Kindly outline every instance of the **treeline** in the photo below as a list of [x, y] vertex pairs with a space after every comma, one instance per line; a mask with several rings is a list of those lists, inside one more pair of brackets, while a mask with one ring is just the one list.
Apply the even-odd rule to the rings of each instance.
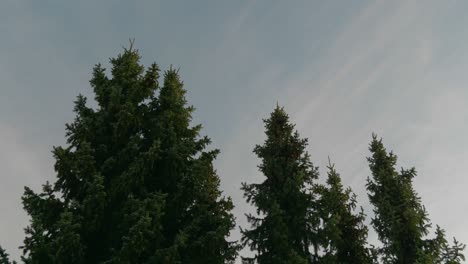
[[[201, 125], [191, 126], [193, 107], [187, 103], [182, 81], [177, 70], [170, 68], [161, 77], [158, 65], [154, 64], [147, 68], [141, 65], [139, 53], [131, 46], [111, 60], [110, 78], [101, 64], [95, 65], [91, 82], [98, 108], [88, 107], [84, 96], [78, 96], [74, 108], [77, 117], [66, 126], [67, 146], [54, 148], [56, 182], [44, 184], [40, 193], [26, 187], [22, 199], [24, 208], [31, 218], [29, 226], [25, 230], [22, 260], [26, 264], [146, 263], [234, 263], [238, 257], [241, 248], [250, 248], [253, 257], [240, 256], [243, 263], [278, 264], [346, 263], [350, 264], [383, 263], [407, 264], [412, 263], [462, 263], [465, 246], [454, 239], [453, 243], [448, 242], [443, 230], [438, 226], [433, 230], [424, 207], [412, 184], [416, 173], [415, 168], [396, 170], [397, 156], [386, 150], [381, 140], [374, 134], [370, 144], [368, 161], [371, 173], [366, 185], [374, 213], [371, 224], [381, 242], [378, 247], [370, 245], [367, 240], [369, 228], [365, 223], [366, 216], [357, 203], [355, 194], [343, 184], [333, 164], [329, 162], [326, 184], [320, 184], [318, 169], [313, 165], [307, 152], [307, 139], [301, 138], [282, 107], [277, 106], [265, 122], [266, 141], [254, 148], [254, 152], [261, 160], [259, 168], [265, 177], [262, 183], [241, 183], [246, 201], [256, 207], [256, 214], [246, 214], [250, 226], [241, 227], [242, 240], [233, 242], [229, 238], [230, 232], [236, 228], [231, 198], [223, 196], [219, 187], [220, 181], [213, 164], [219, 150], [209, 150], [210, 138], [200, 136]], [[8, 254], [0, 247], [0, 263], [9, 264]]]

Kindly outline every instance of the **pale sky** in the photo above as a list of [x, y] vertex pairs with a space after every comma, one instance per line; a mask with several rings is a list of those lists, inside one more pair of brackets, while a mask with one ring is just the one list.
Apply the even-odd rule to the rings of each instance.
[[[73, 120], [73, 102], [79, 93], [92, 97], [89, 81], [93, 64], [100, 62], [108, 66], [108, 58], [115, 56], [134, 38], [145, 66], [156, 60], [164, 70], [171, 64], [180, 69], [190, 103], [196, 107], [195, 122], [204, 124], [203, 133], [212, 138], [213, 146], [222, 150], [216, 164], [225, 194], [233, 198], [238, 225], [247, 226], [243, 213], [248, 209], [239, 189], [241, 183], [263, 180], [257, 168], [259, 161], [252, 152], [254, 146], [264, 140], [262, 118], [266, 118], [278, 102], [283, 105], [302, 136], [309, 138], [309, 148], [314, 164], [320, 167], [323, 180], [328, 156], [332, 159], [346, 184], [352, 187], [368, 215], [372, 212], [365, 191], [365, 180], [370, 174], [366, 160], [372, 131], [384, 138], [384, 144], [399, 156], [399, 166], [415, 166], [418, 172], [414, 187], [419, 193], [433, 223], [446, 229], [448, 237], [456, 236], [462, 242], [468, 243], [467, 217], [468, 157], [468, 106], [465, 102], [468, 98], [468, 1], [459, 0], [359, 1], [148, 1], [39, 1], [5, 0], [0, 3], [0, 243], [17, 260], [28, 218], [23, 210], [20, 199], [25, 185], [38, 189], [47, 180], [54, 181], [52, 146], [64, 144], [65, 123]], [[239, 238], [239, 231], [235, 230], [232, 238]]]

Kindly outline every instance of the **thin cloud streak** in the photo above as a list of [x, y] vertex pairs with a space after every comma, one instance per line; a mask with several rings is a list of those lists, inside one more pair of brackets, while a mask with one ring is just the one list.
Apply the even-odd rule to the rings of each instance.
[[[444, 99], [444, 95], [437, 92], [440, 88], [433, 85], [424, 86], [437, 76], [434, 60], [440, 60], [438, 50], [439, 40], [433, 31], [439, 17], [454, 6], [434, 3], [424, 5], [419, 1], [375, 1], [363, 9], [334, 39], [333, 45], [325, 52], [326, 63], [317, 66], [313, 60], [299, 72], [290, 75], [287, 80], [272, 76], [271, 83], [288, 89], [269, 88], [276, 94], [267, 98], [278, 98], [279, 103], [285, 106], [303, 137], [308, 137], [313, 161], [323, 169], [329, 154], [340, 169], [345, 183], [350, 185], [358, 195], [358, 199], [371, 217], [372, 212], [365, 191], [365, 178], [370, 175], [365, 158], [368, 154], [367, 146], [372, 132], [376, 132], [383, 137], [388, 148], [394, 150], [400, 157], [399, 164], [408, 167], [415, 166], [420, 173], [415, 183], [418, 190], [434, 223], [446, 228], [449, 236], [456, 234], [459, 240], [468, 241], [468, 230], [462, 228], [466, 210], [461, 210], [463, 198], [462, 186], [466, 186], [462, 173], [467, 168], [444, 170], [443, 167], [450, 167], [468, 158], [466, 154], [449, 154], [454, 148], [442, 151], [450, 136], [444, 128], [458, 126], [454, 123], [446, 121], [447, 113], [459, 113], [448, 120], [466, 120], [468, 111], [465, 106], [434, 110], [441, 102], [457, 102], [454, 97]], [[240, 128], [222, 149], [224, 153], [219, 164], [220, 174], [228, 178], [234, 177], [240, 181], [257, 182], [263, 178], [255, 167], [259, 162], [249, 150], [263, 140], [260, 118], [247, 117], [234, 126]], [[237, 208], [238, 223], [245, 227], [245, 218], [239, 213], [245, 210], [242, 197], [231, 188]], [[447, 218], [442, 204], [450, 204], [452, 217]], [[428, 144], [436, 135], [440, 132], [440, 145]], [[419, 149], [427, 153], [417, 156], [411, 154], [411, 149]], [[261, 117], [266, 117], [273, 104], [273, 99], [269, 109], [262, 108]], [[235, 169], [242, 166], [247, 167], [242, 175]], [[457, 98], [467, 98], [467, 92], [461, 92]], [[426, 119], [427, 123], [418, 125], [420, 117]], [[254, 80], [248, 84], [253, 90], [257, 81]], [[467, 130], [466, 125], [460, 124], [460, 129]], [[434, 186], [443, 186], [437, 193]], [[370, 240], [376, 240], [375, 234], [371, 234]], [[326, 171], [320, 169], [323, 178]], [[443, 116], [438, 118], [433, 111]], [[446, 193], [452, 191], [449, 199]], [[289, 69], [278, 65], [279, 69]], [[433, 147], [428, 149], [421, 144]]]
[[[11, 192], [0, 194], [4, 209], [12, 213], [0, 225], [0, 242], [16, 260], [21, 253], [16, 249], [24, 237], [23, 228], [28, 219], [22, 210], [20, 200], [23, 185], [32, 185], [36, 189], [47, 179], [53, 179], [51, 146], [63, 143], [64, 123], [73, 120], [72, 102], [78, 93], [90, 94], [88, 80], [92, 65], [115, 55], [130, 37], [135, 37], [145, 63], [155, 60], [164, 68], [172, 62], [181, 67], [190, 102], [196, 107], [195, 121], [204, 124], [204, 132], [213, 139], [213, 146], [221, 149], [216, 165], [224, 193], [233, 197], [238, 226], [248, 227], [243, 213], [250, 210], [239, 189], [241, 182], [257, 182], [263, 179], [257, 168], [259, 161], [252, 152], [253, 147], [264, 140], [262, 118], [267, 118], [277, 102], [285, 107], [302, 136], [309, 138], [312, 161], [320, 167], [323, 179], [328, 155], [332, 158], [345, 183], [353, 188], [367, 213], [371, 213], [364, 187], [366, 177], [370, 174], [365, 159], [372, 131], [382, 136], [387, 147], [399, 155], [399, 165], [406, 167], [415, 166], [419, 174], [415, 183], [433, 222], [445, 227], [449, 236], [456, 235], [459, 240], [468, 242], [468, 232], [464, 224], [468, 212], [463, 187], [467, 186], [465, 162], [468, 158], [466, 139], [468, 110], [463, 101], [468, 95], [467, 85], [468, 53], [463, 45], [468, 39], [464, 18], [457, 18], [467, 6], [461, 1], [402, 1], [362, 0], [352, 5], [337, 1], [302, 1], [299, 5], [278, 1], [266, 4], [258, 0], [225, 8], [214, 0], [210, 5], [197, 4], [193, 10], [181, 10], [178, 4], [145, 1], [108, 8], [110, 1], [97, 6], [92, 2], [58, 6], [55, 11], [42, 7], [32, 6], [25, 1], [8, 1], [7, 8], [0, 9], [1, 31], [5, 37], [7, 47], [0, 52], [5, 59], [0, 64], [0, 77], [2, 81], [0, 145], [14, 154], [0, 161], [1, 175], [15, 186]], [[232, 237], [237, 239], [240, 235], [237, 228]]]

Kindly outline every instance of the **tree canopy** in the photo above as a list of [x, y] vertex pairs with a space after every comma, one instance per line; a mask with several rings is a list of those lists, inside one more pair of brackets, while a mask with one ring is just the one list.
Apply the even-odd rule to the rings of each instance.
[[317, 186], [317, 194], [320, 196], [317, 208], [322, 222], [322, 226], [319, 230], [319, 235], [324, 254], [320, 259], [320, 263], [370, 264], [374, 262], [374, 257], [371, 250], [367, 244], [368, 227], [364, 223], [366, 216], [362, 207], [360, 211], [356, 213], [357, 203], [356, 196], [349, 187], [345, 189], [340, 176], [336, 170], [334, 165], [329, 161], [326, 184], [325, 187], [321, 185]]
[[94, 109], [86, 105], [87, 98], [79, 95], [75, 103], [76, 120], [66, 126], [67, 146], [54, 148], [56, 182], [44, 184], [42, 192], [37, 193], [26, 187], [23, 197], [24, 208], [31, 217], [31, 224], [27, 227], [23, 250], [25, 263], [231, 263], [236, 258], [238, 246], [227, 238], [234, 226], [233, 205], [230, 199], [223, 196], [219, 188], [220, 182], [212, 163], [219, 151], [215, 149], [209, 150], [210, 138], [200, 136], [201, 125], [190, 126], [194, 107], [187, 105], [184, 88], [178, 70], [171, 68], [163, 73], [161, 86], [159, 82], [160, 70], [156, 63], [146, 69], [139, 63], [140, 57], [137, 50], [131, 46], [115, 58], [110, 59], [110, 78], [106, 73], [106, 69], [99, 64], [94, 68], [91, 82], [98, 107]]
[[368, 159], [372, 177], [368, 178], [367, 185], [369, 199], [374, 208], [374, 216], [372, 220], [372, 224], [382, 244], [381, 252], [382, 262], [387, 263], [403, 264], [408, 263], [459, 263], [465, 258], [460, 252], [465, 248], [456, 241], [453, 247], [449, 246], [445, 238], [444, 231], [437, 226], [435, 238], [427, 238], [431, 225], [429, 218], [420, 198], [413, 187], [413, 180], [416, 175], [416, 168], [396, 170], [397, 156], [391, 152], [387, 152], [381, 140], [374, 135], [369, 147], [371, 155]]
[[[358, 206], [357, 195], [344, 182], [329, 159], [325, 181], [320, 183], [318, 167], [314, 166], [307, 150], [309, 139], [301, 137], [283, 107], [277, 106], [264, 122], [266, 140], [252, 150], [260, 160], [258, 167], [263, 177], [259, 183], [242, 183], [241, 189], [246, 200], [257, 212], [246, 215], [249, 227], [241, 227], [240, 242], [231, 240], [230, 235], [235, 226], [232, 199], [223, 195], [214, 162], [220, 150], [210, 148], [211, 138], [201, 135], [202, 125], [192, 125], [193, 107], [187, 102], [185, 89], [178, 70], [171, 67], [162, 73], [156, 62], [145, 68], [140, 62], [140, 56], [132, 43], [116, 57], [110, 59], [109, 71], [100, 64], [94, 66], [90, 84], [93, 90], [95, 107], [88, 106], [88, 98], [80, 94], [74, 103], [75, 119], [66, 125], [66, 145], [53, 147], [55, 182], [45, 182], [39, 192], [26, 186], [22, 198], [23, 206], [30, 218], [22, 248], [22, 261], [27, 264], [128, 264], [132, 263], [209, 264], [235, 263], [240, 248], [249, 248], [254, 257], [242, 257], [243, 263], [274, 264], [456, 264], [464, 262], [465, 245], [454, 238], [452, 244], [447, 240], [444, 229], [436, 225], [434, 229], [421, 199], [412, 183], [417, 174], [415, 168], [396, 170], [397, 155], [387, 151], [381, 140], [374, 134], [369, 147], [370, 155], [367, 159], [371, 173], [366, 185], [368, 197], [373, 209], [371, 225], [366, 225], [366, 215], [363, 208]], [[377, 247], [370, 244], [367, 237], [372, 227], [381, 241]], [[0, 246], [0, 264], [15, 264], [4, 249]]]
[[310, 247], [319, 242], [315, 233], [318, 223], [317, 215], [313, 213], [314, 196], [311, 190], [318, 175], [317, 168], [313, 166], [306, 150], [307, 140], [300, 137], [283, 108], [277, 106], [268, 120], [264, 120], [267, 138], [263, 145], [257, 145], [254, 151], [261, 160], [259, 167], [266, 179], [261, 183], [242, 184], [242, 189], [248, 202], [255, 206], [257, 211], [257, 216], [251, 214], [247, 215], [248, 221], [253, 228], [242, 231], [244, 245], [248, 245], [250, 249], [256, 251], [256, 257], [244, 260], [252, 262], [256, 261], [261, 264], [274, 263], [309, 263], [314, 257], [310, 251]]

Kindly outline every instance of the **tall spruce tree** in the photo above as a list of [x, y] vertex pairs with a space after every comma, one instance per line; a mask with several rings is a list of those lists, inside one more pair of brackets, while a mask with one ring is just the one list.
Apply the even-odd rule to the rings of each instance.
[[374, 263], [370, 248], [368, 248], [366, 239], [368, 230], [365, 224], [365, 215], [362, 208], [359, 213], [355, 213], [357, 205], [356, 196], [350, 188], [344, 189], [340, 176], [329, 160], [328, 171], [327, 186], [317, 185], [317, 192], [320, 196], [317, 208], [322, 221], [322, 226], [319, 232], [323, 254], [319, 263], [363, 264]]
[[226, 239], [234, 225], [231, 200], [223, 197], [219, 188], [219, 179], [212, 164], [218, 150], [206, 150], [210, 142], [208, 137], [199, 137], [201, 126], [190, 126], [193, 107], [187, 105], [184, 89], [177, 70], [169, 69], [163, 76], [163, 87], [159, 85], [159, 68], [155, 63], [146, 69], [139, 63], [140, 56], [130, 43], [130, 47], [117, 57], [110, 60], [112, 78], [107, 77], [105, 68], [98, 64], [94, 69], [91, 81], [98, 107], [94, 109], [87, 106], [85, 97], [79, 95], [75, 105], [76, 119], [66, 126], [67, 147], [54, 147], [53, 152], [56, 162], [57, 181], [52, 184], [46, 183], [39, 194], [26, 187], [23, 199], [24, 207], [32, 219], [26, 231], [23, 250], [25, 263], [205, 263], [228, 263], [234, 261], [238, 245]]
[[243, 258], [246, 263], [272, 264], [291, 263], [297, 264], [302, 263], [311, 263], [316, 257], [310, 250], [311, 246], [318, 242], [315, 232], [318, 225], [318, 220], [313, 212], [314, 197], [311, 190], [318, 175], [317, 169], [312, 164], [306, 151], [307, 139], [301, 139], [283, 108], [277, 106], [268, 120], [264, 120], [267, 138], [263, 145], [257, 145], [254, 151], [261, 160], [259, 168], [266, 178], [261, 184], [242, 184], [242, 189], [248, 202], [255, 206], [257, 211], [257, 216], [251, 214], [247, 215], [248, 221], [251, 225], [251, 229], [242, 230], [242, 240], [244, 246], [248, 246], [257, 254], [252, 258]]
[[367, 188], [370, 201], [374, 208], [374, 216], [372, 224], [379, 238], [383, 245], [381, 249], [382, 261], [386, 263], [404, 264], [421, 263], [460, 263], [464, 258], [462, 251], [465, 245], [459, 244], [455, 239], [455, 245], [451, 246], [447, 244], [443, 230], [437, 227], [435, 238], [427, 238], [431, 224], [420, 198], [413, 187], [413, 179], [416, 175], [415, 169], [401, 169], [400, 173], [396, 169], [397, 156], [387, 152], [383, 145], [382, 140], [373, 135], [373, 139], [370, 145], [371, 157], [368, 158], [370, 169], [372, 173], [372, 178], [368, 178]]

